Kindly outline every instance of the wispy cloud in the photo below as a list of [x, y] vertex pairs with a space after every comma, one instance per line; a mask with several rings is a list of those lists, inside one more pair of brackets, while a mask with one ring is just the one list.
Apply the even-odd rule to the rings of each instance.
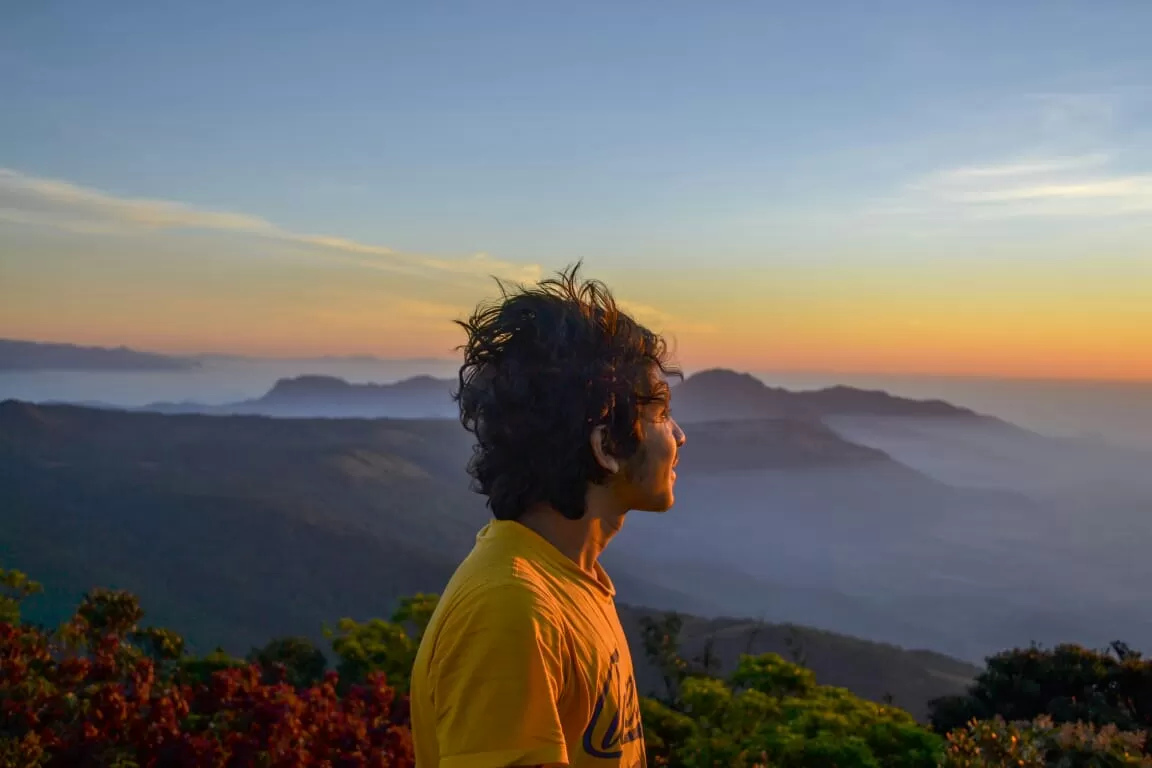
[[1015, 162], [972, 168], [946, 169], [909, 185], [907, 195], [890, 208], [890, 212], [919, 212], [930, 211], [982, 218], [1045, 216], [1109, 217], [1152, 211], [1152, 173], [1121, 173], [1097, 157], [1072, 160], [1056, 157], [1045, 161]]
[[0, 168], [0, 209], [8, 219], [28, 223], [40, 223], [80, 232], [139, 232], [172, 229], [198, 229], [270, 235], [282, 234], [272, 224], [261, 218], [240, 214], [202, 210], [171, 201], [118, 197], [62, 181], [31, 176], [13, 170]]
[[1004, 202], [1028, 200], [1069, 200], [1107, 198], [1129, 203], [1152, 203], [1152, 175], [1135, 176], [1086, 180], [1070, 183], [1053, 183], [1019, 186], [982, 190], [971, 193], [960, 199], [971, 202]]
[[989, 161], [941, 168], [909, 181], [891, 197], [874, 200], [867, 213], [887, 219], [904, 218], [961, 224], [972, 221], [1020, 218], [1054, 218], [1100, 219], [1152, 212], [1152, 168], [1139, 166], [1127, 148], [1115, 140], [1125, 104], [1115, 92], [1098, 93], [1048, 93], [1028, 95], [1009, 121], [990, 115], [987, 131], [1007, 130], [1006, 137], [1017, 136], [1020, 150]]
[[988, 162], [945, 167], [908, 182], [898, 194], [873, 204], [870, 213], [887, 217], [912, 216], [957, 221], [1030, 217], [1063, 217], [1102, 218], [1152, 212], [1152, 169], [1126, 163], [1113, 138], [1120, 111], [1115, 97], [1109, 94], [1043, 94], [1026, 98], [1032, 129], [1029, 136], [1020, 135], [1022, 150]]
[[959, 182], [982, 179], [993, 179], [1058, 173], [1099, 167], [1106, 164], [1110, 158], [1104, 152], [1081, 156], [1041, 158], [994, 165], [961, 167], [942, 171], [934, 176], [933, 180], [937, 183]]
[[36, 177], [15, 170], [0, 168], [0, 219], [16, 223], [49, 227], [86, 234], [143, 234], [165, 231], [194, 230], [232, 233], [266, 238], [350, 258], [363, 267], [409, 273], [413, 271], [481, 276], [489, 275], [516, 281], [536, 280], [542, 274], [539, 265], [513, 263], [494, 259], [482, 253], [456, 259], [401, 252], [391, 248], [335, 236], [294, 233], [262, 218], [241, 213], [205, 210], [174, 201], [121, 197], [59, 180]]
[[657, 308], [646, 304], [624, 300], [618, 300], [619, 307], [640, 322], [647, 325], [653, 326], [653, 330], [680, 332], [696, 334], [714, 333], [717, 328], [712, 324], [689, 321], [684, 320]]

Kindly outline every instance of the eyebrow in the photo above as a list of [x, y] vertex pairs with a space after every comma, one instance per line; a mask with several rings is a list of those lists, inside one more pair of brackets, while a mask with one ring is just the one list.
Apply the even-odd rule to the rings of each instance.
[[650, 403], [655, 402], [667, 403], [670, 399], [670, 387], [664, 382], [659, 382], [652, 387], [650, 394], [642, 396], [642, 401]]

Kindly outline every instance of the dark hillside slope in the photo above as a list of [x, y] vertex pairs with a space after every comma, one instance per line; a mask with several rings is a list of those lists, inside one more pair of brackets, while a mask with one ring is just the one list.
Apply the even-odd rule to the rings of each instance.
[[[33, 619], [60, 620], [82, 592], [95, 585], [128, 588], [139, 595], [153, 622], [175, 628], [202, 650], [218, 645], [239, 654], [278, 635], [305, 634], [318, 639], [322, 625], [345, 616], [361, 619], [387, 615], [400, 595], [440, 590], [488, 517], [480, 498], [469, 491], [463, 467], [470, 451], [470, 438], [452, 421], [284, 420], [259, 417], [172, 416], [7, 402], [0, 404], [0, 562], [28, 572], [49, 586], [49, 596], [30, 605]], [[853, 615], [852, 599], [831, 592], [760, 583], [724, 562], [694, 562], [689, 580], [668, 579], [670, 563], [657, 551], [654, 561], [633, 556], [644, 540], [643, 526], [630, 522], [605, 559], [624, 603], [710, 615], [736, 611], [726, 596], [762, 591], [762, 598], [787, 610], [810, 604], [814, 596], [837, 615]], [[882, 453], [856, 448], [824, 430], [768, 429], [756, 440], [724, 444], [728, 426], [696, 425], [698, 440], [712, 445], [702, 463], [764, 450], [759, 463], [771, 467], [783, 460], [790, 467], [886, 466]], [[891, 690], [902, 670], [875, 667], [876, 689]], [[862, 603], [859, 624], [879, 623], [883, 614]], [[785, 434], [797, 441], [791, 453], [779, 442]]]

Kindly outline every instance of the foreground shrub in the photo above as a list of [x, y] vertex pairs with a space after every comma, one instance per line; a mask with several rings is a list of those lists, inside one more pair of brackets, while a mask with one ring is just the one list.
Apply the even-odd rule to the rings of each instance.
[[[164, 630], [137, 630], [135, 625], [143, 613], [128, 593], [99, 591], [85, 597], [75, 617], [55, 632], [8, 622], [0, 623], [0, 766], [306, 766], [315, 765], [407, 768], [414, 765], [406, 700], [397, 695], [380, 672], [369, 672], [364, 683], [337, 694], [338, 673], [328, 671], [317, 685], [297, 688], [287, 681], [287, 667], [276, 661], [265, 667], [216, 660], [200, 667], [176, 656], [182, 644]], [[294, 644], [287, 656], [299, 658], [301, 649]], [[278, 679], [269, 679], [270, 668]]]
[[1010, 723], [998, 717], [985, 721], [975, 721], [949, 735], [946, 756], [941, 768], [1006, 768], [1013, 765], [1022, 768], [1120, 768], [1124, 766], [1152, 767], [1152, 759], [1144, 755], [1145, 737], [1143, 733], [1121, 731], [1114, 725], [1098, 727], [1087, 724], [1054, 724], [1051, 718], [1041, 717], [1031, 722]]
[[438, 595], [419, 593], [403, 599], [388, 621], [376, 618], [362, 623], [349, 619], [340, 620], [336, 629], [327, 628], [324, 633], [331, 640], [334, 651], [339, 660], [337, 667], [341, 679], [348, 683], [365, 681], [373, 672], [382, 672], [399, 692], [408, 693], [412, 668], [420, 642], [438, 602]]
[[973, 719], [982, 720], [998, 717], [1011, 722], [1030, 721], [1045, 715], [1057, 723], [1088, 723], [1098, 726], [1114, 725], [1122, 731], [1147, 731], [1152, 729], [1152, 661], [1122, 643], [1115, 643], [1105, 652], [1070, 644], [1059, 645], [1052, 649], [1030, 648], [1008, 650], [990, 657], [985, 670], [976, 680], [967, 695], [941, 698], [932, 703], [932, 723], [941, 733], [964, 727]]
[[[436, 602], [434, 594], [404, 599], [389, 621], [343, 622], [330, 633], [338, 666], [331, 672], [323, 652], [304, 637], [274, 640], [242, 660], [219, 650], [202, 657], [186, 655], [183, 640], [170, 630], [138, 627], [143, 615], [136, 598], [125, 592], [98, 590], [84, 597], [73, 618], [53, 631], [20, 623], [20, 603], [40, 588], [16, 571], [0, 571], [0, 766], [267, 766], [368, 766], [410, 768], [414, 765], [406, 692], [412, 659]], [[811, 671], [776, 655], [744, 656], [728, 679], [716, 677], [711, 653], [689, 662], [679, 657], [679, 619], [675, 615], [644, 624], [644, 650], [661, 671], [665, 695], [640, 701], [651, 768], [1115, 768], [1152, 765], [1144, 753], [1152, 690], [1149, 662], [1121, 645], [1111, 657], [1065, 645], [1055, 651], [1015, 651], [995, 657], [969, 696], [938, 701], [934, 714], [940, 722], [974, 709], [988, 713], [950, 730], [946, 740], [899, 709], [861, 699], [844, 689], [819, 685]], [[1004, 719], [999, 711], [1030, 712], [1047, 706], [1055, 715]]]
[[842, 689], [816, 685], [811, 672], [774, 654], [744, 657], [728, 681], [687, 674], [679, 685], [680, 698], [671, 704], [646, 700], [642, 711], [647, 745], [654, 764], [676, 768], [701, 768], [769, 766], [780, 768], [936, 768], [944, 753], [944, 740], [916, 723], [912, 717], [901, 710], [865, 701]]

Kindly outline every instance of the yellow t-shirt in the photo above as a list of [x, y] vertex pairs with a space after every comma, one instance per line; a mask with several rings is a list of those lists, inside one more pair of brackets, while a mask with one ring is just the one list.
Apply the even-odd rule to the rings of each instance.
[[493, 521], [478, 533], [476, 545], [447, 585], [418, 650], [411, 681], [411, 716], [417, 768], [502, 768], [506, 766], [552, 764], [584, 768], [646, 768], [638, 698], [630, 653], [615, 607], [613, 583], [597, 563], [595, 576], [585, 572], [534, 531], [514, 521]]

